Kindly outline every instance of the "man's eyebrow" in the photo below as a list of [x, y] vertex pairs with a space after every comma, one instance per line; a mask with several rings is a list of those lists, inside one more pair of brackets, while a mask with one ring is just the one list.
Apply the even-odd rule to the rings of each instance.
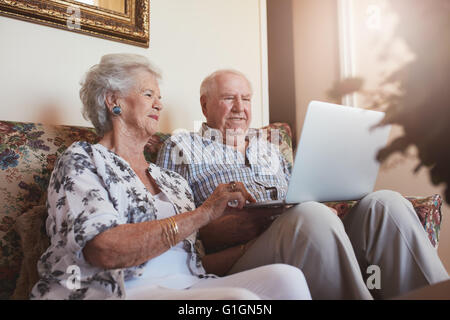
[[250, 97], [253, 95], [250, 93], [244, 94], [229, 92], [225, 92], [220, 94], [221, 97], [228, 96], [234, 96], [238, 95], [239, 96]]

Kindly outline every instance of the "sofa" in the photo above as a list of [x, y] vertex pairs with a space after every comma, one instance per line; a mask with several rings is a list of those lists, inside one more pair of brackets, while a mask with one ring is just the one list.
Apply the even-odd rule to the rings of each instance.
[[[37, 260], [50, 243], [45, 231], [46, 209], [46, 191], [50, 176], [56, 160], [73, 141], [83, 140], [94, 143], [99, 139], [92, 128], [71, 126], [57, 126], [31, 123], [0, 121], [0, 299], [27, 299], [29, 293], [37, 278], [36, 264]], [[442, 217], [441, 210], [442, 199], [440, 195], [405, 197], [412, 203], [433, 247], [438, 247], [440, 226]], [[288, 124], [274, 123], [267, 127], [270, 133], [279, 135], [277, 140], [281, 152], [291, 166], [293, 162], [292, 137]], [[164, 133], [156, 133], [144, 150], [147, 161], [154, 162], [160, 146], [171, 135]], [[355, 205], [357, 201], [326, 202], [325, 204], [336, 209], [340, 218], [345, 217], [346, 213]]]

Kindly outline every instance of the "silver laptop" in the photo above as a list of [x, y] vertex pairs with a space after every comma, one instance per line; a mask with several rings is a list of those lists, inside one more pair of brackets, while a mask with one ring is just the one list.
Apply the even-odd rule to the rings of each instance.
[[319, 201], [317, 202], [348, 200], [358, 200], [373, 191], [379, 168], [379, 164], [376, 158], [377, 151], [386, 145], [391, 129], [389, 125], [371, 130], [371, 128], [382, 120], [385, 114], [381, 112], [350, 107], [316, 101], [312, 101], [309, 105], [300, 137], [286, 197], [286, 199], [248, 204], [244, 207], [273, 207], [300, 203], [308, 201]]

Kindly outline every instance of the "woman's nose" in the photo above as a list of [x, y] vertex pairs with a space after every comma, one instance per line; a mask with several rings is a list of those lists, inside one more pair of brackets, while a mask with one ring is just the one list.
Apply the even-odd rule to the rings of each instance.
[[159, 111], [161, 111], [163, 108], [163, 106], [160, 100], [161, 99], [156, 98], [158, 99], [155, 99], [153, 106], [153, 108], [155, 108]]

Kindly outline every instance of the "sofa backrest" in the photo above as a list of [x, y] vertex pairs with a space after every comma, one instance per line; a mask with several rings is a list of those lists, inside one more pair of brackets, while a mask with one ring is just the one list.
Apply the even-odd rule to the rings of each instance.
[[[56, 160], [73, 142], [83, 140], [94, 144], [99, 140], [93, 128], [70, 126], [56, 126], [31, 123], [0, 121], [0, 299], [7, 299], [13, 291], [20, 269], [22, 258], [20, 240], [14, 228], [16, 218], [26, 211], [36, 206], [45, 204], [47, 186]], [[280, 123], [275, 123], [265, 128], [277, 129], [277, 131], [268, 131], [278, 133], [280, 149], [291, 165], [293, 157], [292, 152], [291, 133], [289, 125]], [[162, 144], [171, 134], [157, 133], [150, 140], [145, 149], [144, 153], [148, 161], [155, 162], [158, 151]]]

